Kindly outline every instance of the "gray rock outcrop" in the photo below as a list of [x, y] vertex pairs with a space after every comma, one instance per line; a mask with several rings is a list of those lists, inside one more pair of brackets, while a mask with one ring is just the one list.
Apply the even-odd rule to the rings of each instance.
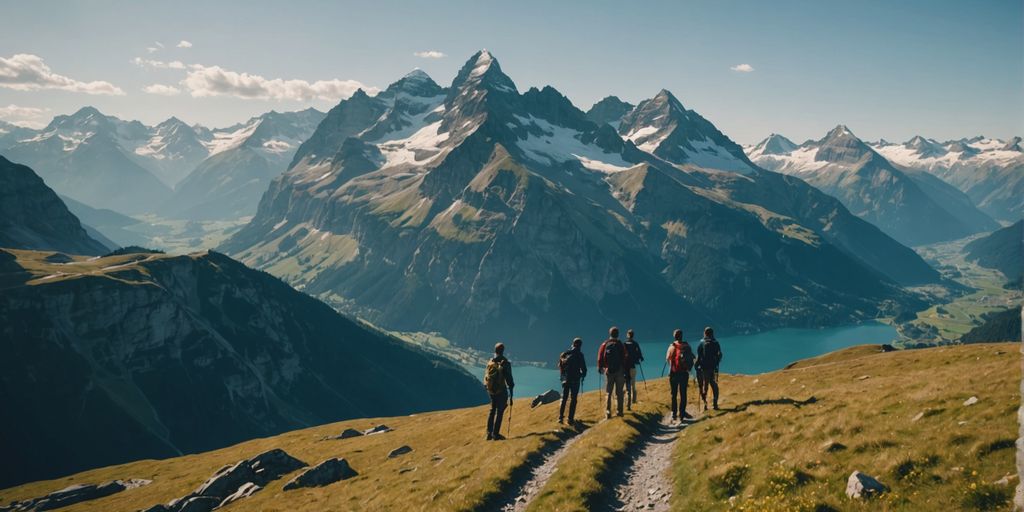
[[342, 458], [332, 458], [324, 461], [298, 475], [284, 485], [283, 489], [286, 491], [300, 488], [324, 486], [359, 475], [356, 471], [352, 469], [346, 459]]
[[888, 487], [883, 484], [874, 478], [859, 471], [854, 471], [848, 479], [846, 491], [847, 496], [854, 499], [869, 498], [873, 497], [888, 491]]
[[557, 401], [562, 397], [559, 392], [550, 388], [549, 390], [543, 393], [536, 396], [531, 403], [531, 408], [534, 408], [540, 405], [543, 405]]

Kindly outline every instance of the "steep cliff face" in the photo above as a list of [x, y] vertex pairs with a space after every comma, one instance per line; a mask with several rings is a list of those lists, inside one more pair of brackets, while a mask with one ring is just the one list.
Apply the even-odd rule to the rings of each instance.
[[111, 249], [88, 235], [86, 230], [56, 194], [27, 166], [16, 164], [0, 156], [0, 247], [62, 251], [77, 254], [95, 255], [107, 253]]
[[10, 251], [2, 268], [0, 303], [0, 399], [10, 420], [0, 427], [9, 458], [0, 476], [0, 487], [122, 461], [200, 451], [282, 431], [347, 418], [401, 414], [480, 403], [483, 398], [479, 383], [456, 366], [345, 319], [320, 302], [294, 290], [272, 276], [248, 268], [216, 252], [173, 257], [159, 254], [131, 254], [53, 264], [46, 260], [47, 253]]
[[938, 276], [920, 257], [854, 216], [837, 201], [801, 182], [755, 167], [735, 143], [665, 90], [631, 110], [617, 130], [607, 123], [597, 125], [555, 89], [546, 87], [520, 93], [489, 52], [478, 52], [466, 64], [444, 90], [420, 72], [402, 79], [374, 98], [358, 93], [333, 108], [310, 139], [300, 148], [288, 171], [270, 185], [253, 220], [223, 245], [222, 249], [372, 322], [396, 330], [437, 331], [462, 344], [485, 349], [499, 339], [515, 342], [517, 356], [545, 358], [575, 335], [601, 336], [609, 324], [628, 324], [656, 336], [680, 325], [693, 331], [711, 321], [731, 330], [847, 322], [877, 316], [880, 308], [900, 308], [913, 302], [896, 284], [934, 282]]

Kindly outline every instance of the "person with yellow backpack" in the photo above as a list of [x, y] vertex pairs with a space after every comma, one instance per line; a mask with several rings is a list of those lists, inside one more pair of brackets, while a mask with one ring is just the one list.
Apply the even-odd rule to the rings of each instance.
[[490, 398], [491, 405], [487, 422], [487, 440], [506, 440], [500, 433], [504, 412], [507, 406], [511, 406], [514, 384], [510, 362], [503, 356], [505, 348], [504, 343], [497, 343], [494, 348], [495, 355], [488, 363], [485, 369], [484, 386]]

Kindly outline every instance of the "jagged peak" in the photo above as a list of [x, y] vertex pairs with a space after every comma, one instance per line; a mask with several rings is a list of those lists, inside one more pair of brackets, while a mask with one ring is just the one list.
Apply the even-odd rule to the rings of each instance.
[[504, 92], [517, 92], [516, 87], [511, 78], [504, 74], [497, 59], [487, 50], [483, 49], [474, 54], [463, 66], [452, 83], [452, 89], [453, 93], [468, 86], [483, 86], [488, 89]]

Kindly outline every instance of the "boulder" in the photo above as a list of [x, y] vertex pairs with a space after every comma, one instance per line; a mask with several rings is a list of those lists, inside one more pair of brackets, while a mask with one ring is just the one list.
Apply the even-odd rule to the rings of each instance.
[[963, 406], [970, 406], [976, 404], [979, 400], [976, 396], [972, 396], [963, 402]]
[[371, 428], [363, 432], [364, 435], [373, 435], [392, 431], [392, 429], [386, 425], [382, 424]]
[[823, 451], [831, 453], [846, 450], [847, 446], [837, 441], [829, 440], [822, 444], [821, 448]]
[[101, 498], [127, 490], [149, 484], [151, 480], [135, 479], [128, 480], [115, 480], [100, 484], [76, 484], [40, 497], [13, 503], [6, 507], [0, 507], [0, 511], [44, 511], [64, 507], [83, 502]]
[[350, 428], [343, 430], [340, 434], [334, 436], [328, 438], [330, 439], [339, 440], [362, 436], [364, 435], [363, 432]]
[[549, 390], [541, 394], [536, 396], [533, 400], [531, 404], [531, 408], [534, 408], [540, 405], [548, 404], [560, 400], [561, 396], [559, 392], [550, 388]]
[[284, 491], [295, 489], [309, 487], [318, 487], [327, 485], [359, 475], [356, 471], [352, 469], [346, 459], [342, 458], [332, 458], [324, 461], [298, 475], [283, 486]]
[[166, 505], [157, 505], [147, 509], [147, 512], [208, 512], [218, 507], [249, 496], [263, 488], [270, 482], [307, 465], [306, 463], [291, 456], [281, 449], [273, 449], [248, 459], [222, 467], [192, 493], [172, 501]]
[[262, 487], [251, 482], [247, 482], [237, 489], [238, 490], [223, 499], [217, 507], [223, 507], [237, 500], [248, 497], [262, 489]]
[[857, 499], [864, 498], [864, 499], [873, 497], [888, 491], [887, 487], [874, 478], [859, 471], [854, 471], [848, 479], [846, 491], [846, 495], [851, 498]]
[[400, 447], [393, 450], [388, 454], [388, 458], [394, 458], [413, 451], [412, 448], [407, 445], [404, 445]]

